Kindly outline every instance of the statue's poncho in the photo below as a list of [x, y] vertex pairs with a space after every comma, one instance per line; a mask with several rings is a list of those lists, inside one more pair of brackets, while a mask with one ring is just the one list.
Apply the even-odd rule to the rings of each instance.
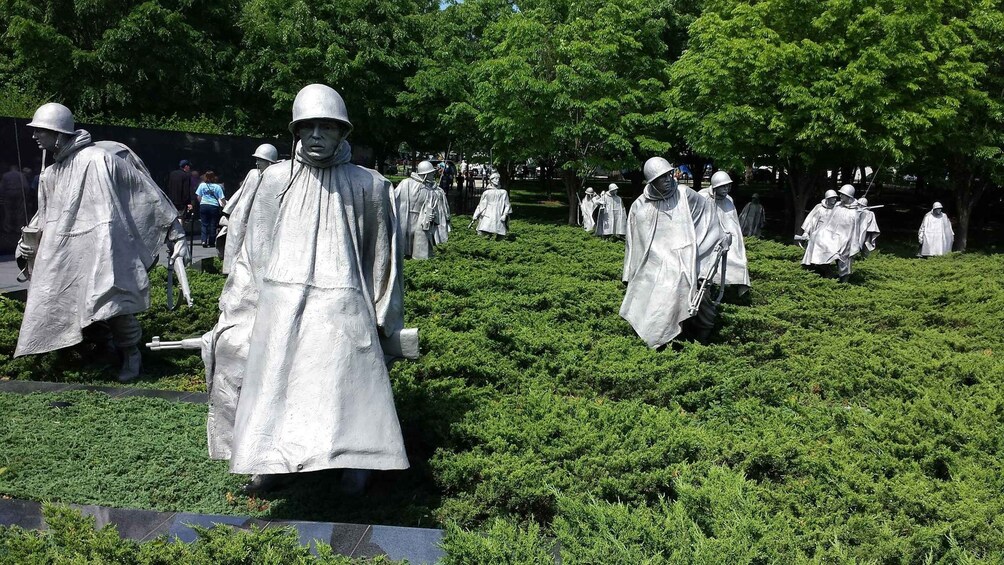
[[477, 231], [484, 233], [492, 233], [504, 236], [508, 233], [507, 219], [511, 215], [512, 211], [508, 194], [505, 190], [498, 188], [486, 189], [482, 194], [478, 205], [472, 218], [478, 220]]
[[751, 201], [743, 209], [739, 217], [740, 224], [743, 236], [750, 237], [761, 237], [762, 229], [765, 224], [765, 211], [763, 206], [757, 201]]
[[83, 341], [82, 329], [93, 323], [146, 310], [150, 305], [148, 270], [153, 264], [171, 226], [178, 214], [172, 203], [147, 174], [108, 150], [94, 145], [88, 132], [77, 129], [70, 144], [54, 153], [54, 163], [41, 173], [38, 196], [39, 210], [29, 224], [42, 232], [37, 252], [15, 356], [41, 353], [71, 346]]
[[435, 246], [447, 242], [450, 230], [451, 232], [450, 217], [450, 211], [446, 193], [441, 187], [435, 187], [432, 189], [434, 206], [434, 223], [433, 242]]
[[748, 290], [750, 283], [747, 258], [743, 236], [739, 218], [734, 202], [731, 197], [727, 195], [721, 199], [716, 199], [713, 190], [709, 188], [705, 188], [698, 193], [713, 202], [716, 209], [722, 232], [732, 234], [732, 240], [727, 256], [726, 285], [735, 285], [740, 287], [740, 295]]
[[806, 249], [803, 255], [802, 264], [811, 264], [806, 262], [812, 255], [812, 251], [814, 244], [811, 235], [824, 225], [833, 211], [835, 206], [827, 206], [825, 198], [812, 209], [803, 221], [801, 228], [806, 239]]
[[401, 244], [405, 256], [417, 259], [426, 259], [431, 256], [434, 243], [435, 221], [436, 214], [434, 193], [418, 176], [413, 173], [411, 178], [405, 179], [393, 190], [397, 211], [397, 216], [401, 224], [403, 238]]
[[823, 265], [832, 264], [838, 261], [846, 262], [860, 251], [861, 246], [860, 233], [861, 211], [853, 201], [849, 206], [841, 204], [835, 206], [820, 217], [820, 222], [811, 233], [802, 261], [802, 265]]
[[378, 331], [388, 336], [403, 327], [402, 257], [392, 185], [375, 171], [350, 164], [351, 150], [344, 141], [335, 156], [321, 163], [297, 150], [291, 180], [289, 163], [278, 163], [265, 170], [248, 218], [244, 242], [220, 298], [221, 315], [216, 327], [203, 338], [210, 397], [208, 429], [210, 453], [214, 458], [229, 458], [232, 473], [292, 473], [332, 468], [405, 469], [408, 465]]
[[880, 234], [880, 230], [877, 224], [875, 213], [862, 206], [859, 210], [859, 219], [855, 229], [854, 246], [852, 249], [852, 255], [861, 252], [866, 256], [877, 248], [877, 239]]
[[932, 212], [928, 212], [924, 218], [918, 236], [921, 247], [920, 256], [938, 256], [947, 254], [951, 252], [954, 244], [954, 232], [950, 221], [944, 213], [938, 218]]
[[258, 187], [262, 177], [262, 172], [253, 167], [248, 173], [239, 188], [227, 202], [222, 212], [227, 217], [225, 246], [222, 271], [225, 275], [230, 273], [234, 262], [243, 243], [246, 226], [252, 205], [255, 199]]
[[592, 233], [595, 229], [596, 225], [594, 217], [597, 207], [597, 201], [592, 194], [586, 194], [584, 198], [581, 201], [580, 206], [581, 224], [586, 231]]
[[627, 215], [624, 209], [623, 201], [613, 188], [603, 193], [598, 200], [598, 209], [595, 230], [596, 235], [601, 236], [611, 236], [626, 235], [627, 229]]
[[724, 237], [713, 203], [686, 186], [673, 187], [665, 197], [651, 185], [647, 185], [642, 195], [632, 204], [627, 221], [626, 252], [622, 279], [629, 284], [619, 312], [650, 347], [657, 348], [669, 342], [681, 332], [680, 324], [690, 317], [689, 308], [692, 296], [697, 290], [699, 279], [714, 258], [714, 246]]

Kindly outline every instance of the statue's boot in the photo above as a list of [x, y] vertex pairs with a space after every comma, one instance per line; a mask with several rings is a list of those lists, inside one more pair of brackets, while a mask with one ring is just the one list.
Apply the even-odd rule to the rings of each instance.
[[133, 346], [124, 348], [118, 350], [122, 361], [121, 367], [117, 378], [120, 383], [127, 383], [132, 381], [139, 377], [141, 366], [141, 355], [138, 346]]
[[342, 494], [353, 496], [358, 496], [364, 494], [372, 474], [371, 470], [367, 469], [344, 469], [341, 478], [339, 488]]
[[251, 478], [241, 489], [242, 493], [249, 496], [263, 494], [277, 490], [285, 485], [289, 482], [289, 476], [284, 474], [254, 474]]

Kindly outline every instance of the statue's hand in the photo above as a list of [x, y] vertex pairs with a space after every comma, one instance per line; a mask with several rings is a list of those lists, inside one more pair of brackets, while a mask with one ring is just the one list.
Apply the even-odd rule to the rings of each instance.
[[35, 248], [28, 245], [22, 240], [18, 244], [18, 251], [22, 258], [26, 260], [30, 260], [34, 259], [37, 251]]
[[188, 246], [185, 243], [185, 239], [178, 239], [169, 243], [170, 249], [170, 256], [173, 261], [182, 260], [183, 264], [190, 263], [191, 257]]
[[720, 243], [725, 250], [731, 247], [733, 237], [731, 233], [726, 232], [725, 236], [721, 239]]

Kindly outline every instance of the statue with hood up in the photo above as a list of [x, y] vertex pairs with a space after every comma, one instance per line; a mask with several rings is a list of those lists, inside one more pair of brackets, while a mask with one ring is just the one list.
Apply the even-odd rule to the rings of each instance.
[[75, 128], [72, 112], [62, 104], [50, 103], [39, 107], [29, 125], [34, 131], [33, 136], [45, 154], [51, 152], [54, 162], [41, 172], [38, 196], [38, 211], [25, 228], [15, 254], [30, 279], [27, 299], [15, 356], [43, 353], [82, 343], [86, 335], [98, 341], [98, 346], [116, 350], [122, 362], [117, 379], [126, 383], [140, 376], [141, 356], [138, 347], [142, 332], [135, 315], [150, 307], [148, 270], [154, 266], [161, 245], [167, 242], [173, 259], [183, 259], [188, 252], [177, 210], [148, 174], [144, 165], [127, 147], [116, 143], [95, 144], [87, 131]]

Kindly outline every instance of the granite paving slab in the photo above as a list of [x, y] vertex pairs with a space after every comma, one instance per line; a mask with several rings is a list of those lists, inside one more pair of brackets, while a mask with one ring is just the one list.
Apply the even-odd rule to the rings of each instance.
[[409, 563], [422, 564], [436, 563], [444, 554], [439, 546], [443, 537], [443, 531], [417, 528], [375, 525], [369, 528], [358, 546], [350, 556], [355, 557], [375, 557], [383, 555], [395, 560], [407, 559]]

